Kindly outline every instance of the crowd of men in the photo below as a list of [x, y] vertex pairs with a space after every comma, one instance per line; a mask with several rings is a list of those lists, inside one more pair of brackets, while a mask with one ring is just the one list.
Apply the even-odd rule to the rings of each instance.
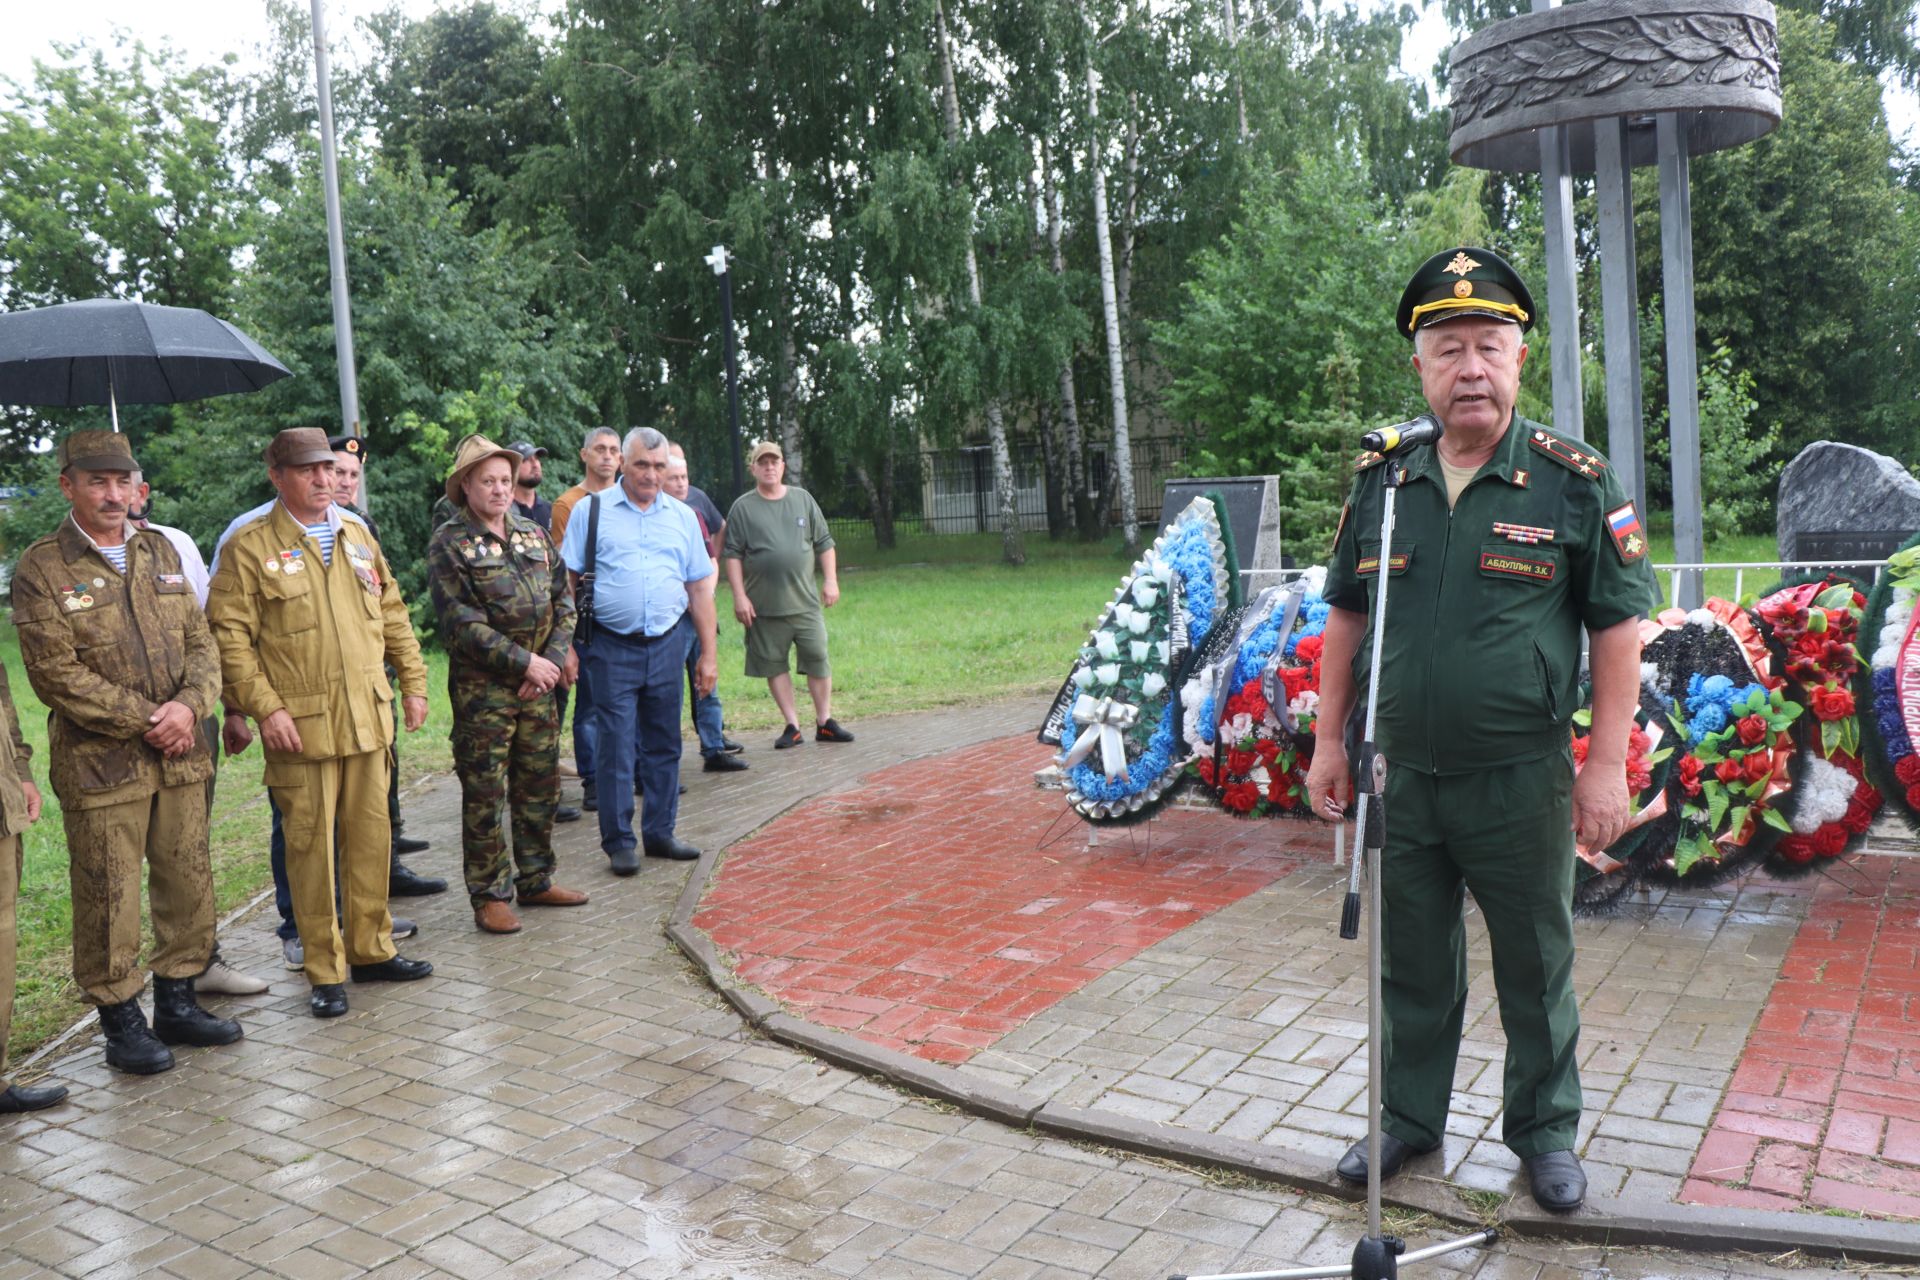
[[[347, 984], [424, 980], [434, 968], [395, 949], [418, 928], [390, 913], [389, 898], [445, 892], [446, 881], [413, 873], [398, 858], [428, 846], [402, 836], [395, 769], [399, 727], [416, 732], [428, 719], [428, 676], [408, 610], [370, 516], [356, 504], [369, 460], [360, 438], [292, 428], [275, 436], [262, 455], [275, 498], [236, 518], [217, 542], [210, 571], [190, 537], [144, 519], [150, 493], [126, 436], [76, 430], [56, 446], [67, 517], [23, 553], [13, 579], [14, 617], [29, 683], [49, 711], [48, 773], [64, 822], [73, 902], [73, 973], [84, 1000], [96, 1009], [110, 1067], [138, 1075], [169, 1070], [174, 1047], [232, 1044], [244, 1028], [199, 1006], [197, 993], [257, 994], [268, 984], [225, 965], [216, 943], [208, 826], [218, 754], [240, 755], [259, 737], [272, 816], [270, 857], [285, 960], [309, 979], [311, 1013], [326, 1019], [349, 1011]], [[656, 429], [591, 430], [580, 449], [584, 479], [550, 506], [540, 495], [546, 449], [468, 436], [456, 453], [427, 553], [434, 617], [447, 658], [454, 764], [462, 789], [463, 875], [479, 930], [504, 935], [522, 928], [514, 907], [583, 905], [588, 893], [555, 884], [552, 826], [582, 815], [561, 802], [560, 728], [573, 698], [575, 767], [612, 873], [634, 875], [643, 855], [684, 862], [700, 852], [677, 837], [682, 688], [688, 689], [706, 771], [743, 771], [742, 746], [726, 736], [718, 693], [715, 586], [725, 561], [748, 651], [747, 673], [766, 678], [786, 721], [776, 747], [800, 743], [786, 656], [796, 648], [814, 698], [816, 742], [853, 740], [831, 715], [822, 609], [839, 598], [831, 535], [812, 498], [784, 485], [778, 445], [755, 446], [756, 486], [726, 515], [689, 483], [684, 454]], [[0, 668], [0, 1070], [12, 1011], [21, 838], [43, 807], [10, 689]], [[3, 1084], [0, 1114], [54, 1106], [66, 1089]], [[153, 926], [151, 1023], [139, 1000], [148, 975], [139, 963], [143, 864]]]

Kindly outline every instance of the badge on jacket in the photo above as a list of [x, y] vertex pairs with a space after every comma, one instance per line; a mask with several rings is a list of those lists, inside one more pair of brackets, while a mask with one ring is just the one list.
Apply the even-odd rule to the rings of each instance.
[[1607, 514], [1608, 527], [1621, 560], [1626, 564], [1644, 558], [1646, 547], [1641, 526], [1633, 504], [1629, 502]]

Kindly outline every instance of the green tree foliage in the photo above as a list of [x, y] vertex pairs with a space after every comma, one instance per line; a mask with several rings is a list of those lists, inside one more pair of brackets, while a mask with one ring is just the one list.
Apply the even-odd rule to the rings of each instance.
[[[1754, 415], [1760, 406], [1753, 393], [1754, 377], [1736, 364], [1731, 347], [1721, 339], [1699, 365], [1699, 422], [1703, 528], [1708, 541], [1769, 529], [1779, 471], [1770, 459], [1780, 445], [1782, 431], [1778, 423], [1755, 424]], [[1663, 476], [1671, 460], [1668, 409], [1663, 405], [1649, 422], [1646, 450], [1648, 465]], [[1649, 322], [1656, 339], [1660, 334], [1657, 315]]]

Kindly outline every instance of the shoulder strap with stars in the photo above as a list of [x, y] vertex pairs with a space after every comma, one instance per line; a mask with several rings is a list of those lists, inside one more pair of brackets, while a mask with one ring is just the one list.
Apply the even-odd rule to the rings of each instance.
[[1386, 455], [1378, 452], [1367, 451], [1359, 454], [1355, 459], [1352, 465], [1353, 472], [1357, 473], [1365, 471], [1386, 461]]
[[1597, 480], [1608, 465], [1602, 458], [1585, 450], [1578, 444], [1538, 428], [1528, 430], [1528, 444], [1535, 451], [1551, 458], [1569, 469], [1591, 480]]

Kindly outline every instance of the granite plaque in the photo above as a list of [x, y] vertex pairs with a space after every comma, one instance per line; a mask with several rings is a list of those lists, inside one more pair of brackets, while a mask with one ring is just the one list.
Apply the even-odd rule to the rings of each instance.
[[[1920, 482], [1896, 459], [1850, 444], [1823, 440], [1809, 445], [1786, 466], [1780, 479], [1776, 512], [1777, 549], [1782, 559], [1824, 559], [1831, 555], [1856, 560], [1881, 559], [1920, 527]], [[1808, 533], [1855, 540], [1851, 542], [1807, 543]], [[1812, 555], [1803, 552], [1817, 544], [1832, 548]]]
[[1167, 481], [1163, 490], [1162, 533], [1193, 499], [1217, 492], [1223, 503], [1222, 522], [1231, 531], [1239, 570], [1255, 572], [1246, 582], [1250, 593], [1272, 583], [1264, 572], [1281, 569], [1280, 530], [1276, 476], [1252, 476], [1224, 478], [1186, 478]]

